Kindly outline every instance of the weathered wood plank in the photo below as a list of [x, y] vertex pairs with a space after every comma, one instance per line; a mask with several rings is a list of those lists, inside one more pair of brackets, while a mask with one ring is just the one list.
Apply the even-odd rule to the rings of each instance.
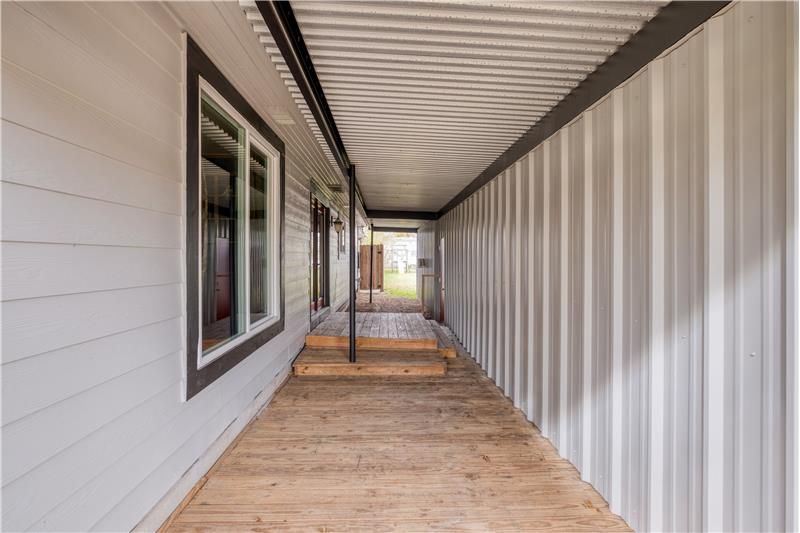
[[[447, 375], [432, 376], [346, 377], [336, 376], [292, 377], [173, 523], [170, 531], [498, 531], [630, 531], [624, 521], [610, 512], [605, 501], [547, 441], [501, 393], [473, 361], [460, 357], [447, 361]], [[343, 351], [318, 350], [320, 359], [346, 358]], [[383, 352], [383, 356], [415, 358], [420, 355]], [[427, 355], [437, 361], [437, 349]], [[405, 320], [413, 328], [415, 318]]]
[[[409, 313], [357, 313], [356, 318], [357, 347], [365, 348], [418, 350], [433, 349], [437, 347], [437, 335], [421, 314]], [[349, 347], [349, 318], [346, 312], [333, 313], [316, 327], [306, 338], [306, 345], [310, 347]]]
[[[356, 347], [361, 348], [409, 350], [425, 350], [438, 348], [436, 339], [404, 339], [373, 337], [356, 337]], [[306, 338], [306, 347], [319, 348], [327, 347], [334, 348], [344, 348], [349, 347], [349, 337], [345, 336], [326, 336], [308, 335]]]
[[349, 363], [348, 354], [341, 350], [321, 349], [306, 348], [298, 357], [294, 364], [294, 372], [296, 376], [304, 375], [355, 376], [394, 376], [417, 375], [440, 375], [445, 373], [447, 368], [446, 363], [442, 361], [438, 351], [423, 352], [377, 351], [361, 351], [358, 355], [358, 363]]
[[457, 357], [457, 350], [454, 342], [439, 325], [436, 321], [430, 320], [429, 323], [437, 337], [438, 344], [438, 348], [443, 357], [448, 358], [453, 358]]

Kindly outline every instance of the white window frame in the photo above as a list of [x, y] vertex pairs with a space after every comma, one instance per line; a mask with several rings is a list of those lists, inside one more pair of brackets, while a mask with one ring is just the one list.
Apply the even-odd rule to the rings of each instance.
[[[245, 331], [204, 353], [202, 347], [203, 336], [202, 315], [203, 300], [202, 273], [202, 258], [198, 257], [198, 309], [197, 370], [201, 369], [231, 350], [281, 320], [279, 275], [280, 269], [280, 160], [281, 154], [223, 97], [200, 75], [199, 80], [198, 115], [198, 132], [202, 132], [201, 127], [202, 114], [201, 109], [204, 94], [239, 124], [245, 131], [245, 157], [244, 186], [245, 193], [244, 248], [246, 253], [244, 269], [244, 305]], [[250, 233], [249, 229], [250, 215], [250, 146], [253, 145], [270, 159], [268, 204], [269, 214], [270, 255], [268, 279], [270, 289], [269, 314], [256, 322], [250, 324]], [[198, 215], [198, 253], [202, 255], [202, 217]], [[197, 206], [201, 203], [202, 187], [198, 187]], [[202, 156], [201, 148], [198, 152], [198, 164]], [[239, 314], [240, 309], [234, 309], [235, 314]], [[198, 178], [202, 184], [202, 172]], [[200, 133], [197, 142], [202, 142]]]

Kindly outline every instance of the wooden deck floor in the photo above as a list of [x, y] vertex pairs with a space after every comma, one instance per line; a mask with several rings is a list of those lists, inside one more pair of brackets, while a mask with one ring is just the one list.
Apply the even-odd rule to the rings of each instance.
[[605, 502], [550, 445], [469, 358], [450, 359], [446, 376], [395, 377], [292, 377], [208, 477], [207, 481], [171, 524], [169, 531], [327, 531], [578, 531], [629, 530], [624, 521], [610, 513]]
[[[437, 349], [437, 337], [427, 320], [419, 313], [356, 313], [356, 329], [357, 345], [366, 348], [397, 349]], [[306, 345], [316, 347], [349, 346], [349, 315], [345, 312], [335, 312], [318, 325], [306, 338]]]

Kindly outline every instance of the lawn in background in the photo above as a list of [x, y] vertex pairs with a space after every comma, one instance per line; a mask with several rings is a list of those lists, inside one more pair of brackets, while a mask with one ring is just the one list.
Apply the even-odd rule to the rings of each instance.
[[416, 272], [399, 273], [386, 270], [384, 273], [384, 292], [390, 296], [416, 299]]

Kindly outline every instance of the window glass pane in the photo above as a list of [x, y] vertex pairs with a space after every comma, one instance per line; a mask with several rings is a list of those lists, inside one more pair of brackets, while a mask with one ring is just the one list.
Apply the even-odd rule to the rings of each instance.
[[244, 129], [203, 93], [201, 101], [201, 221], [202, 256], [201, 286], [202, 346], [204, 352], [244, 332], [245, 325], [241, 311], [244, 307], [242, 291], [236, 288], [243, 285], [245, 264], [242, 259], [244, 244]]
[[272, 273], [270, 267], [271, 247], [269, 217], [270, 205], [270, 162], [268, 157], [251, 144], [249, 165], [250, 170], [249, 213], [250, 225], [249, 230], [250, 262], [250, 322], [254, 323], [270, 315], [270, 277]]

